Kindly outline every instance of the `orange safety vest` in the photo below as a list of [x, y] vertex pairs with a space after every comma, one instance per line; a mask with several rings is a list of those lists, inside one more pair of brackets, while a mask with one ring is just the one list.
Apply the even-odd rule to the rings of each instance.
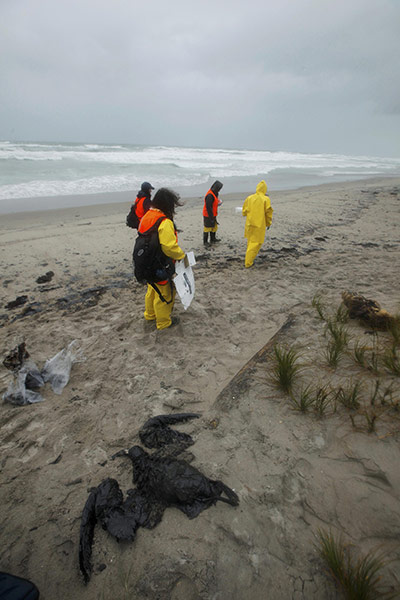
[[139, 198], [137, 197], [135, 201], [135, 212], [139, 220], [141, 220], [145, 213], [143, 205], [146, 198], [146, 197]]
[[206, 202], [206, 198], [210, 193], [214, 198], [213, 204], [212, 206], [213, 212], [213, 216], [216, 217], [218, 212], [218, 205], [219, 201], [217, 197], [214, 192], [210, 189], [205, 196], [204, 203], [203, 211], [203, 215], [204, 217], [208, 217], [209, 215], [207, 209]]
[[139, 225], [138, 230], [139, 233], [146, 233], [156, 222], [160, 217], [164, 217], [163, 220], [167, 218], [165, 214], [161, 211], [157, 209], [151, 209], [145, 213], [142, 218]]

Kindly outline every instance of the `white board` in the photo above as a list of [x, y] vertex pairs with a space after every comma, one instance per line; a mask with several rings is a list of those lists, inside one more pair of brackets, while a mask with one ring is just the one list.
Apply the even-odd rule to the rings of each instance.
[[194, 276], [192, 268], [196, 263], [193, 251], [186, 253], [188, 266], [185, 265], [183, 260], [176, 262], [175, 267], [176, 273], [173, 280], [178, 295], [185, 310], [189, 307], [193, 299], [195, 291], [195, 285]]

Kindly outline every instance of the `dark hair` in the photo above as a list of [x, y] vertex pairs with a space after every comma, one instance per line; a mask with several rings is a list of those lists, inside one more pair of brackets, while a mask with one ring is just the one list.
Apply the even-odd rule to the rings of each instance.
[[152, 206], [162, 211], [168, 218], [172, 220], [177, 206], [182, 206], [182, 204], [179, 200], [179, 195], [173, 191], [167, 188], [160, 188], [156, 193], [152, 201]]

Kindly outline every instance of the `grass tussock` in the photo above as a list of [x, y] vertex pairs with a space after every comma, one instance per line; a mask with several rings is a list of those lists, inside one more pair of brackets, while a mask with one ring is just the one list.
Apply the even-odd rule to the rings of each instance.
[[324, 386], [318, 387], [316, 390], [314, 405], [314, 410], [318, 417], [323, 417], [331, 403], [331, 395], [332, 391], [328, 383]]
[[358, 365], [365, 369], [366, 369], [375, 374], [379, 374], [380, 364], [382, 360], [382, 356], [380, 350], [378, 337], [376, 332], [374, 332], [373, 337], [372, 345], [368, 345], [357, 341], [354, 346], [352, 353], [351, 353], [354, 360]]
[[343, 304], [340, 304], [336, 311], [335, 316], [335, 318], [336, 322], [344, 324], [348, 322], [349, 320], [349, 311], [346, 306], [342, 303]]
[[367, 409], [363, 414], [366, 420], [367, 424], [367, 432], [372, 434], [375, 430], [375, 425], [379, 415], [378, 415], [376, 411], [372, 409]]
[[[273, 360], [270, 378], [278, 388], [287, 394], [290, 407], [293, 411], [321, 418], [329, 414], [346, 412], [355, 430], [364, 433], [375, 433], [379, 424], [385, 436], [400, 432], [400, 392], [396, 378], [400, 376], [400, 316], [392, 324], [391, 329], [379, 332], [375, 329], [359, 330], [363, 335], [362, 339], [351, 339], [354, 328], [347, 325], [350, 318], [348, 308], [342, 303], [336, 308], [330, 307], [319, 292], [312, 299], [312, 304], [323, 323], [323, 332], [327, 343], [317, 346], [313, 372], [309, 368], [311, 359], [307, 358], [307, 370], [310, 376], [299, 384], [298, 376], [305, 366], [298, 363], [300, 356], [297, 350], [276, 345], [273, 350]], [[344, 364], [344, 369], [331, 374], [326, 366], [337, 367], [342, 355], [353, 358], [358, 367], [355, 374], [354, 364]], [[326, 360], [325, 365], [319, 361], [319, 356]]]
[[337, 344], [334, 340], [330, 340], [327, 347], [325, 354], [328, 365], [335, 368], [337, 367], [339, 360], [345, 350]]
[[328, 568], [329, 572], [341, 589], [346, 600], [362, 600], [393, 599], [397, 597], [395, 592], [382, 585], [382, 570], [388, 562], [382, 554], [371, 552], [359, 558], [354, 557], [349, 545], [344, 543], [341, 537], [336, 539], [330, 531], [318, 530], [317, 539], [317, 547]]
[[381, 383], [380, 379], [377, 379], [375, 382], [374, 388], [370, 399], [370, 404], [371, 406], [375, 406], [377, 404], [379, 396], [379, 394]]
[[326, 308], [322, 300], [321, 294], [317, 293], [316, 293], [312, 299], [312, 305], [316, 310], [320, 319], [324, 321], [326, 320], [325, 313], [326, 315]]
[[[391, 410], [392, 414], [400, 416], [400, 398], [399, 394], [396, 394], [393, 388], [393, 382], [381, 390], [377, 381], [376, 385], [378, 389], [377, 393], [373, 395], [374, 403], [377, 402], [380, 406]], [[371, 400], [371, 405], [375, 405], [372, 402]], [[378, 394], [379, 390], [379, 396]]]
[[328, 319], [326, 323], [326, 332], [330, 334], [331, 338], [340, 346], [344, 348], [348, 343], [349, 336], [348, 331], [344, 324], [339, 322], [334, 319]]
[[299, 352], [292, 348], [287, 349], [277, 345], [274, 348], [275, 364], [272, 371], [272, 377], [277, 386], [282, 390], [287, 393], [292, 389], [295, 380], [300, 371], [301, 367], [298, 363], [299, 356]]
[[304, 413], [313, 411], [316, 416], [320, 418], [324, 416], [329, 408], [333, 406], [336, 408], [336, 404], [333, 403], [333, 397], [334, 395], [329, 383], [325, 385], [315, 385], [311, 383], [302, 387], [298, 393], [296, 391], [292, 390], [289, 395], [290, 404], [292, 409]]
[[301, 388], [299, 392], [298, 396], [292, 392], [290, 394], [290, 401], [293, 409], [306, 414], [315, 403], [315, 398], [313, 394], [313, 388], [311, 384], [308, 385]]
[[385, 353], [383, 357], [383, 363], [387, 370], [393, 375], [400, 377], [400, 355], [398, 350], [394, 344], [392, 348], [388, 349]]
[[367, 352], [368, 348], [366, 344], [362, 344], [358, 341], [357, 341], [354, 347], [353, 352], [353, 356], [356, 363], [360, 366], [364, 368], [366, 368], [367, 362]]
[[322, 298], [321, 293], [316, 293], [312, 299], [312, 307], [315, 308], [319, 317], [322, 321], [346, 324], [349, 319], [349, 311], [345, 304], [341, 303], [333, 314], [329, 316], [327, 307]]
[[355, 410], [359, 409], [360, 405], [361, 385], [361, 381], [358, 380], [354, 383], [351, 382], [344, 386], [339, 388], [336, 392], [336, 400], [344, 407], [349, 410]]
[[326, 322], [326, 327], [325, 334], [330, 336], [326, 352], [326, 358], [329, 365], [333, 367], [337, 366], [339, 359], [345, 350], [348, 343], [349, 335], [346, 327], [334, 319], [328, 319]]
[[365, 391], [363, 403], [360, 401], [358, 408], [353, 411], [349, 415], [353, 428], [358, 431], [364, 431], [371, 433], [376, 431], [377, 422], [386, 416], [393, 426], [400, 423], [400, 398], [395, 392], [393, 382], [388, 385], [383, 383], [381, 379], [376, 379], [369, 392]]
[[380, 359], [378, 343], [378, 337], [376, 333], [374, 333], [373, 338], [373, 345], [367, 363], [367, 369], [371, 371], [372, 373], [377, 374], [379, 373], [379, 367]]

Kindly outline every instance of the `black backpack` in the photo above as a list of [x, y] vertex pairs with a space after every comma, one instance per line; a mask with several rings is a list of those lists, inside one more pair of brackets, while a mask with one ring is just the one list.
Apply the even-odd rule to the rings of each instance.
[[136, 201], [131, 207], [130, 211], [127, 216], [126, 219], [126, 225], [131, 228], [136, 229], [137, 229], [140, 221], [137, 215], [136, 214]]
[[39, 600], [39, 591], [35, 585], [30, 581], [4, 572], [0, 572], [0, 598], [3, 600]]
[[134, 274], [137, 281], [142, 284], [148, 284], [152, 286], [159, 296], [162, 301], [168, 303], [162, 295], [159, 289], [155, 284], [160, 281], [168, 279], [172, 286], [172, 276], [175, 271], [173, 260], [166, 256], [161, 249], [158, 236], [158, 227], [165, 217], [160, 217], [151, 228], [144, 233], [138, 232], [133, 251]]

